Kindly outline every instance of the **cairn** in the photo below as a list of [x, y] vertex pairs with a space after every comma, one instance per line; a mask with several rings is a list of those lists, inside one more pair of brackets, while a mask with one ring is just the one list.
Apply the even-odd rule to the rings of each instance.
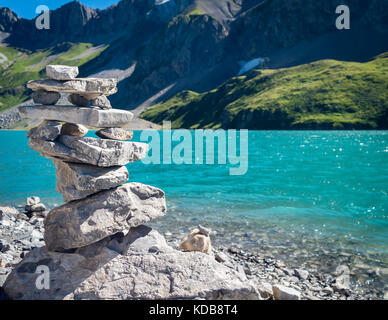
[[[122, 128], [134, 118], [131, 112], [112, 108], [106, 96], [117, 93], [117, 79], [77, 78], [78, 68], [74, 67], [50, 65], [45, 69], [49, 79], [28, 82], [27, 87], [34, 91], [32, 98], [37, 105], [18, 107], [21, 117], [43, 120], [41, 124], [27, 132], [29, 146], [43, 156], [52, 160], [56, 169], [57, 191], [62, 194], [65, 204], [50, 211], [44, 221], [44, 233], [45, 247], [33, 249], [14, 269], [4, 284], [5, 293], [12, 299], [156, 299], [179, 298], [259, 298], [258, 291], [238, 273], [218, 263], [211, 256], [198, 252], [181, 252], [170, 247], [159, 233], [143, 224], [165, 215], [167, 210], [164, 192], [158, 188], [134, 182], [127, 183], [129, 176], [126, 165], [144, 158], [148, 151], [148, 144], [129, 141], [134, 134]], [[62, 93], [67, 93], [70, 105], [56, 105]], [[96, 134], [99, 138], [85, 137], [89, 127], [99, 128]], [[47, 270], [41, 274], [39, 270]]]

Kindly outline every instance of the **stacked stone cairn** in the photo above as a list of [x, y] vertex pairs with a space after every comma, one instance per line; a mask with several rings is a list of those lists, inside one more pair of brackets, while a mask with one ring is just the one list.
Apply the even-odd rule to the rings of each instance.
[[[43, 120], [41, 124], [28, 132], [29, 146], [43, 156], [52, 160], [56, 169], [57, 189], [63, 196], [65, 204], [50, 211], [44, 221], [44, 247], [33, 249], [15, 268], [8, 277], [4, 285], [5, 292], [10, 299], [155, 299], [190, 298], [223, 299], [227, 298], [256, 299], [260, 297], [257, 288], [239, 273], [219, 263], [212, 256], [199, 252], [182, 252], [170, 247], [159, 233], [143, 224], [166, 215], [165, 193], [158, 188], [133, 182], [127, 183], [129, 176], [126, 165], [144, 158], [148, 151], [148, 144], [126, 141], [132, 138], [132, 133], [123, 129], [131, 120], [134, 115], [127, 111], [112, 109], [107, 96], [117, 92], [117, 79], [77, 78], [78, 67], [51, 65], [46, 67], [47, 80], [29, 81], [27, 87], [33, 90], [33, 100], [38, 105], [18, 107], [21, 117]], [[61, 93], [69, 93], [68, 100], [72, 105], [56, 105]], [[84, 137], [88, 130], [85, 126], [99, 128], [95, 135], [101, 138]]]

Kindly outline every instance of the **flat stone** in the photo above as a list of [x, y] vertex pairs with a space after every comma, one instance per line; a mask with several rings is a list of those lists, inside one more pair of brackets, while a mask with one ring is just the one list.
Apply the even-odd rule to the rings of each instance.
[[112, 109], [111, 103], [110, 102], [106, 96], [102, 95], [92, 100], [92, 105], [95, 106], [99, 107], [103, 109]]
[[78, 78], [67, 81], [50, 80], [32, 80], [27, 83], [27, 87], [35, 91], [41, 90], [58, 92], [63, 93], [74, 93], [82, 95], [89, 98], [96, 98], [101, 95], [109, 95], [117, 93], [117, 79], [88, 78]]
[[56, 188], [59, 193], [61, 193], [66, 202], [82, 199], [88, 196], [103, 190], [107, 190], [115, 187], [127, 181], [129, 177], [128, 171], [125, 166], [104, 168], [94, 166], [85, 164], [79, 164], [64, 162], [59, 160], [53, 159], [54, 164], [56, 168], [56, 175], [57, 179]]
[[40, 90], [32, 93], [32, 98], [34, 102], [34, 103], [38, 104], [49, 105], [55, 105], [59, 100], [61, 96], [60, 93], [56, 92], [50, 92], [42, 90]]
[[60, 135], [62, 126], [60, 122], [56, 121], [45, 120], [38, 126], [31, 129], [27, 132], [27, 136], [28, 138], [39, 139], [45, 140], [52, 141], [56, 140], [59, 135]]
[[56, 65], [47, 65], [46, 68], [46, 74], [48, 78], [56, 80], [71, 80], [77, 77], [79, 73], [78, 67], [74, 66]]
[[62, 125], [61, 132], [62, 135], [67, 135], [83, 137], [84, 136], [88, 133], [88, 129], [84, 126], [79, 124], [68, 123], [64, 123], [66, 124]]
[[123, 166], [131, 162], [135, 162], [146, 157], [148, 150], [148, 145], [143, 143], [110, 140], [86, 137], [82, 137], [62, 135], [54, 142], [37, 139], [30, 139], [28, 144], [33, 149], [39, 152], [44, 156], [48, 158], [57, 158], [71, 162], [91, 164], [101, 167]]
[[91, 244], [114, 234], [145, 223], [164, 216], [166, 213], [166, 205], [164, 192], [157, 188], [137, 183], [130, 183], [105, 191], [101, 192], [84, 199], [70, 202], [54, 209], [48, 215], [44, 222], [45, 232], [45, 242], [49, 251], [57, 251], [81, 247]]
[[71, 94], [68, 96], [68, 100], [71, 104], [82, 107], [89, 107], [90, 105], [90, 100], [78, 94]]
[[273, 293], [275, 300], [300, 300], [301, 296], [300, 292], [292, 288], [287, 287], [282, 285], [276, 285], [272, 286]]
[[124, 129], [120, 128], [103, 128], [105, 129], [101, 129], [96, 132], [96, 135], [104, 139], [123, 140], [131, 140], [133, 136], [133, 131], [128, 131]]
[[110, 127], [119, 127], [129, 123], [133, 119], [133, 114], [128, 111], [115, 109], [111, 110], [104, 110], [96, 108], [85, 108], [73, 106], [64, 106], [54, 105], [50, 106], [42, 105], [37, 105], [33, 106], [22, 106], [18, 108], [19, 113], [21, 117], [25, 118], [45, 120], [54, 120], [85, 125], [99, 128]]
[[[105, 239], [92, 245], [78, 249], [73, 253], [67, 253], [49, 252], [46, 247], [33, 249], [16, 267], [8, 277], [4, 284], [5, 293], [12, 299], [33, 300], [85, 300], [172, 299], [223, 299], [260, 300], [260, 295], [253, 282], [243, 280], [237, 272], [217, 262], [210, 256], [196, 252], [181, 252], [171, 248], [157, 231], [145, 226], [140, 226], [130, 230], [127, 235], [119, 234]], [[37, 276], [36, 269], [38, 265], [46, 265], [50, 270], [50, 289], [39, 290], [36, 285]]]

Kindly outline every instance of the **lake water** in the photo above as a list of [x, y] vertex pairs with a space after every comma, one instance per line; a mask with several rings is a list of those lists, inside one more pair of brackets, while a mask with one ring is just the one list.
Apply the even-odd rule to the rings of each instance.
[[[360, 282], [374, 284], [383, 289], [388, 287], [388, 131], [249, 131], [249, 170], [244, 176], [229, 176], [230, 165], [146, 165], [140, 162], [128, 165], [130, 180], [156, 186], [166, 191], [169, 212], [166, 217], [152, 224], [164, 233], [169, 232], [180, 238], [199, 223], [216, 231], [213, 242], [227, 247], [232, 245], [251, 250], [270, 253], [296, 265], [303, 265], [331, 272], [341, 264], [346, 264]], [[26, 132], [0, 131], [0, 205], [23, 205], [27, 196], [38, 196], [50, 207], [63, 204], [62, 196], [55, 191], [55, 171], [52, 163], [27, 146]], [[140, 132], [135, 132], [134, 141], [139, 141]]]

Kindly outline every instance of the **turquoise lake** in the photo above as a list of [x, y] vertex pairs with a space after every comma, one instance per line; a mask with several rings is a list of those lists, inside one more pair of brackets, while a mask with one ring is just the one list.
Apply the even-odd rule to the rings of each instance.
[[[356, 272], [362, 273], [361, 269], [375, 268], [388, 269], [388, 131], [249, 131], [249, 153], [247, 174], [240, 176], [229, 176], [229, 168], [233, 165], [180, 165], [174, 164], [146, 165], [141, 162], [128, 165], [130, 180], [155, 186], [165, 190], [169, 211], [164, 218], [152, 224], [160, 230], [181, 237], [199, 223], [216, 231], [214, 241], [223, 246], [237, 245], [243, 248], [260, 251], [271, 251], [275, 255], [299, 263], [309, 263], [317, 268], [333, 269], [341, 263], [345, 263]], [[27, 196], [39, 196], [50, 208], [64, 203], [61, 197], [55, 190], [55, 172], [53, 164], [28, 147], [25, 131], [0, 131], [0, 205], [23, 205]], [[140, 132], [135, 132], [134, 141], [140, 141]]]

